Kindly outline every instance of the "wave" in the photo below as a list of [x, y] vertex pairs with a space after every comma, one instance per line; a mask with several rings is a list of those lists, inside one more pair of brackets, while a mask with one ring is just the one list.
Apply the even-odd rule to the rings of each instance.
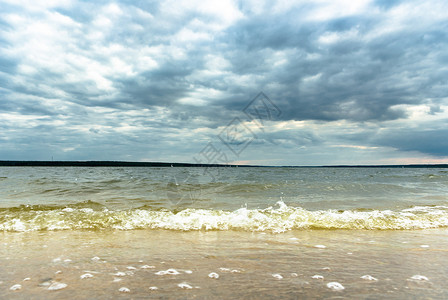
[[372, 210], [368, 211], [354, 210], [322, 210], [312, 211], [297, 207], [291, 207], [280, 201], [277, 208], [270, 207], [265, 209], [251, 209], [243, 208], [233, 211], [202, 209], [185, 209], [178, 212], [165, 210], [135, 209], [116, 211], [108, 210], [100, 205], [96, 206], [89, 203], [89, 207], [74, 206], [70, 207], [25, 207], [4, 209], [0, 210], [0, 231], [15, 232], [65, 230], [123, 230], [146, 229], [162, 229], [183, 231], [214, 230], [222, 231], [229, 230], [279, 233], [291, 230], [303, 230], [307, 229], [320, 230], [344, 229], [353, 230], [410, 230], [448, 227], [448, 206], [418, 206], [398, 211], [386, 210]]

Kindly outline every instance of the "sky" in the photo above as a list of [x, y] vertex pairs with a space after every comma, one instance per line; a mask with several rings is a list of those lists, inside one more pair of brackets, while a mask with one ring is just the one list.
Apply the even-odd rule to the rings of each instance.
[[0, 160], [98, 160], [221, 163], [268, 165], [406, 164], [425, 163], [448, 163], [448, 1], [347, 0], [279, 1], [195, 1], [150, 1], [0, 0]]

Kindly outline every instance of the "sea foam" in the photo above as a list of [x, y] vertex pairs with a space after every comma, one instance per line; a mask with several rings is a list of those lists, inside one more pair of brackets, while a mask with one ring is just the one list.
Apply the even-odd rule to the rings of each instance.
[[272, 232], [277, 233], [297, 229], [347, 229], [390, 230], [419, 229], [448, 227], [448, 207], [442, 206], [420, 206], [400, 211], [382, 210], [365, 211], [349, 210], [342, 211], [332, 210], [320, 210], [312, 211], [297, 207], [288, 206], [282, 202], [278, 202], [278, 208], [254, 209], [241, 208], [234, 211], [189, 208], [178, 212], [165, 210], [133, 209], [119, 211], [83, 209], [73, 208], [73, 210], [59, 209], [42, 211], [38, 210], [30, 210], [22, 211], [6, 210], [0, 212], [0, 231], [24, 231], [89, 229], [94, 230], [111, 229], [122, 230], [145, 229], [162, 229], [186, 231], [201, 230], [226, 230]]

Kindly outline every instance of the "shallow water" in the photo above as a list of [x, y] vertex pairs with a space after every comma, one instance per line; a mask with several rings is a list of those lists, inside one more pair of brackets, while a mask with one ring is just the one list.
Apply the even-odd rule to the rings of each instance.
[[448, 172], [444, 169], [403, 169], [367, 168], [355, 169], [313, 168], [236, 168], [214, 169], [192, 168], [16, 168], [0, 168], [0, 299], [59, 299], [63, 298], [126, 299], [158, 298], [169, 299], [223, 299], [241, 298], [256, 299], [337, 298], [444, 299], [448, 297], [448, 269], [444, 267], [448, 261]]
[[[150, 296], [157, 298], [222, 298], [264, 298], [325, 298], [334, 297], [351, 299], [356, 298], [425, 299], [432, 298], [443, 299], [448, 296], [446, 281], [448, 277], [448, 269], [444, 267], [448, 258], [448, 231], [444, 229], [437, 230], [399, 231], [338, 230], [334, 231], [291, 231], [281, 234], [222, 231], [203, 231], [180, 232], [156, 230], [110, 231], [105, 232], [73, 231], [15, 233], [3, 233], [0, 249], [0, 298], [29, 299], [93, 298], [98, 299], [111, 299], [122, 298], [137, 299]], [[64, 283], [68, 286], [60, 290], [49, 290], [47, 285], [55, 282]], [[327, 285], [332, 282], [339, 282], [345, 289], [340, 291], [330, 289]], [[14, 291], [9, 289], [16, 284], [22, 284], [22, 289]], [[187, 289], [177, 286], [183, 282], [193, 288]], [[378, 280], [362, 279], [367, 274]], [[219, 278], [209, 278], [210, 273], [218, 274]], [[119, 292], [122, 287], [128, 288], [129, 292]], [[174, 274], [158, 275], [168, 270]], [[90, 278], [80, 278], [86, 274], [92, 274]], [[323, 279], [314, 279], [314, 275], [321, 275]]]
[[235, 210], [244, 206], [250, 209], [263, 208], [274, 205], [277, 201], [282, 200], [288, 205], [313, 210], [340, 209], [403, 209], [418, 205], [444, 205], [448, 203], [448, 173], [447, 169], [429, 168], [246, 168], [120, 168], [107, 167], [103, 168], [65, 167], [0, 167], [0, 208], [15, 207], [22, 205], [51, 205], [62, 206], [78, 204], [87, 207], [95, 205], [117, 210], [139, 208], [179, 210], [185, 208], [194, 208]]

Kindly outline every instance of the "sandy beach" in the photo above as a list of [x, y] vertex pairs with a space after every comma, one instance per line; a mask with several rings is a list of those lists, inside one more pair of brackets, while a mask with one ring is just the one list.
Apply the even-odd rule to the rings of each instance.
[[147, 297], [163, 299], [262, 299], [329, 298], [333, 297], [351, 299], [355, 298], [422, 299], [434, 298], [441, 299], [448, 295], [448, 290], [445, 284], [448, 273], [444, 265], [448, 257], [448, 231], [444, 229], [423, 231], [293, 231], [281, 234], [237, 232], [175, 232], [163, 230], [144, 230], [97, 232], [85, 231], [70, 231], [15, 233], [2, 233], [0, 249], [0, 299], [88, 299], [142, 299]]

